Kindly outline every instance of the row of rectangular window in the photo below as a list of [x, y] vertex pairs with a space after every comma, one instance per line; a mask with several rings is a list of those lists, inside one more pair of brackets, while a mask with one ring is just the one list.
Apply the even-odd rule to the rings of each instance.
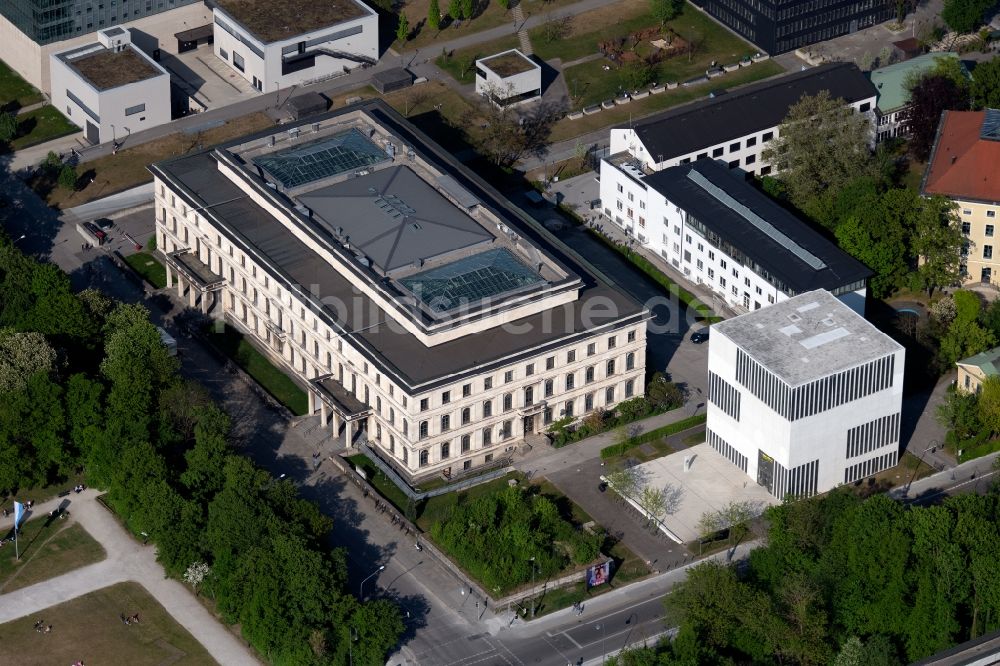
[[779, 499], [783, 499], [788, 496], [796, 498], [810, 497], [816, 493], [818, 482], [818, 459], [788, 470], [775, 461], [774, 466], [774, 476], [772, 488], [772, 494]]
[[742, 349], [737, 349], [736, 380], [778, 414], [791, 421], [805, 418], [888, 388], [892, 384], [895, 356], [889, 355], [868, 363], [793, 389], [745, 353]]
[[897, 465], [898, 451], [892, 451], [892, 452], [846, 467], [844, 471], [844, 483], [852, 483], [859, 480], [873, 475]]
[[[589, 366], [584, 371], [584, 383], [590, 383], [596, 380], [596, 366]], [[636, 357], [635, 352], [627, 352], [625, 359], [625, 370], [629, 371], [635, 368]], [[570, 372], [565, 377], [566, 391], [575, 388], [576, 382], [576, 372]], [[616, 371], [616, 359], [609, 359], [605, 365], [606, 376], [613, 376]], [[472, 383], [465, 383], [461, 389], [463, 399], [469, 397], [473, 394]], [[420, 399], [419, 407], [421, 412], [429, 411], [430, 407], [430, 398], [426, 397]], [[553, 392], [553, 379], [547, 379], [544, 383], [545, 396], [550, 397]], [[451, 390], [441, 392], [441, 405], [449, 404], [452, 399]], [[491, 390], [493, 386], [492, 377], [487, 377], [483, 379], [485, 391]], [[514, 370], [505, 371], [505, 383], [510, 383], [514, 381]], [[529, 364], [526, 368], [526, 376], [534, 376], [534, 364]], [[554, 368], [554, 357], [548, 357], [546, 365], [548, 370]], [[630, 342], [634, 340], [635, 331], [629, 333]], [[533, 387], [525, 387], [524, 391], [533, 391]], [[571, 351], [572, 357], [575, 361], [575, 352]], [[533, 404], [527, 401], [527, 405]]]
[[707, 441], [715, 450], [746, 473], [748, 469], [748, 458], [710, 429], [706, 429]]
[[897, 413], [881, 417], [850, 429], [847, 432], [846, 457], [851, 458], [857, 457], [891, 444], [898, 443], [901, 414]]
[[709, 394], [708, 398], [710, 402], [720, 408], [725, 413], [737, 421], [740, 421], [740, 407], [741, 395], [738, 390], [713, 372], [709, 371]]

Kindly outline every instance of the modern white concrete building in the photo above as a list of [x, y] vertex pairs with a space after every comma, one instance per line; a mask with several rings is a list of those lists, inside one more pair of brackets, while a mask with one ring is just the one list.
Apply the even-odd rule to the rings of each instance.
[[131, 44], [131, 33], [120, 26], [97, 32], [97, 42], [52, 54], [50, 67], [53, 105], [71, 121], [83, 129], [87, 141], [94, 144], [125, 138], [128, 134], [169, 122], [171, 118], [170, 75], [161, 66]]
[[527, 102], [540, 98], [542, 82], [542, 71], [539, 65], [516, 49], [512, 49], [476, 61], [476, 93], [480, 95], [488, 95], [495, 104], [505, 106]]
[[780, 302], [796, 294], [822, 288], [830, 290], [861, 315], [864, 311], [870, 270], [750, 184], [741, 171], [730, 171], [725, 164], [707, 159], [646, 174], [629, 154], [602, 160], [600, 184], [602, 213], [608, 220], [645, 247], [658, 254], [692, 283], [706, 286], [734, 310], [751, 311]]
[[754, 84], [673, 109], [638, 122], [613, 128], [610, 134], [610, 154], [614, 156], [626, 153], [636, 160], [642, 171], [651, 172], [705, 158], [718, 160], [749, 173], [765, 175], [771, 172], [771, 166], [763, 160], [762, 153], [779, 132], [778, 127], [788, 114], [789, 109], [805, 95], [815, 95], [826, 89], [832, 97], [842, 99], [859, 112], [873, 114], [877, 94], [871, 83], [855, 65], [848, 63], [832, 63]]
[[282, 2], [267, 0], [215, 0], [214, 5], [214, 53], [259, 91], [268, 92], [295, 85], [306, 84], [338, 76], [357, 67], [376, 63], [379, 56], [378, 14], [359, 0], [286, 0]]
[[860, 480], [896, 465], [900, 451], [900, 423], [905, 349], [823, 289], [801, 294], [782, 303], [715, 324], [712, 333], [708, 359], [709, 387], [706, 436], [709, 444], [778, 498], [808, 496]]
[[166, 259], [168, 279], [192, 306], [241, 330], [308, 389], [311, 409], [351, 443], [361, 430], [375, 452], [407, 478], [456, 474], [497, 462], [559, 418], [577, 418], [643, 393], [648, 311], [581, 262], [566, 247], [379, 100], [339, 110], [154, 165], [157, 247]]

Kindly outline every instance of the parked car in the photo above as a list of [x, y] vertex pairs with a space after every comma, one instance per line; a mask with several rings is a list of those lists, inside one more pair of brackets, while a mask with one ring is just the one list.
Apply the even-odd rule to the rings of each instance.
[[709, 329], [707, 326], [692, 333], [690, 337], [691, 341], [696, 344], [701, 344], [709, 340]]

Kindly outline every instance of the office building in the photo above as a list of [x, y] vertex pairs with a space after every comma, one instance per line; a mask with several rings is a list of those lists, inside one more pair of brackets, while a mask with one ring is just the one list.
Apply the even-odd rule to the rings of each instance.
[[363, 437], [406, 478], [458, 474], [499, 461], [557, 419], [578, 419], [599, 408], [608, 409], [643, 392], [645, 333], [649, 313], [382, 102], [372, 100], [154, 165], [157, 248], [165, 257], [169, 280], [194, 307], [239, 329], [308, 388], [310, 407], [336, 435], [343, 429], [348, 442]]
[[876, 25], [893, 17], [896, 5], [874, 0], [692, 0], [696, 5], [765, 52], [774, 55], [790, 51]]
[[96, 144], [125, 138], [131, 133], [169, 122], [171, 118], [170, 78], [167, 71], [130, 43], [130, 31], [116, 27], [99, 32], [95, 43], [53, 54], [50, 68], [53, 85], [52, 104], [72, 122], [82, 128], [87, 141]]
[[601, 202], [604, 216], [643, 246], [659, 255], [692, 283], [705, 286], [734, 309], [748, 311], [775, 304], [797, 294], [821, 288], [829, 290], [863, 315], [870, 270], [747, 182], [742, 172], [729, 170], [726, 165], [708, 158], [645, 175], [626, 153], [625, 159], [605, 159], [601, 166]]
[[706, 437], [709, 444], [777, 498], [805, 497], [866, 478], [896, 465], [900, 451], [900, 427], [905, 349], [825, 290], [817, 290], [714, 325], [709, 349], [708, 372], [709, 388]]
[[1, 0], [0, 5], [0, 58], [30, 83], [44, 92], [51, 91], [49, 76], [50, 56], [57, 51], [62, 51], [95, 42], [94, 33], [114, 26], [135, 27], [155, 32], [154, 27], [163, 21], [160, 14], [170, 11], [178, 26], [186, 21], [191, 25], [199, 24], [207, 13], [203, 0], [107, 0], [103, 2], [91, 0]]
[[957, 54], [949, 52], [936, 52], [922, 55], [872, 71], [868, 74], [877, 91], [877, 106], [876, 141], [897, 137], [905, 137], [909, 135], [906, 115], [910, 107], [909, 82], [935, 69], [940, 61], [955, 60], [967, 77], [968, 73]]
[[214, 0], [214, 47], [216, 55], [259, 91], [269, 92], [295, 85], [303, 85], [341, 75], [359, 66], [374, 64], [378, 58], [378, 14], [359, 0], [285, 0], [281, 2], [266, 0]]
[[962, 251], [961, 266], [965, 282], [998, 285], [998, 272], [1000, 268], [1000, 248], [996, 242], [997, 212], [1000, 208], [1000, 110], [987, 109], [983, 111], [945, 111], [942, 115], [934, 145], [922, 183], [922, 193], [926, 195], [942, 195], [954, 201], [958, 206], [957, 214], [967, 241]]
[[825, 90], [861, 113], [872, 113], [876, 103], [876, 89], [855, 64], [834, 63], [767, 80], [673, 109], [646, 119], [613, 128], [610, 134], [610, 152], [614, 155], [628, 153], [646, 173], [706, 158], [718, 160], [749, 173], [766, 176], [772, 168], [763, 158], [762, 153], [779, 133], [778, 127], [787, 116], [790, 108], [805, 95], [813, 96]]

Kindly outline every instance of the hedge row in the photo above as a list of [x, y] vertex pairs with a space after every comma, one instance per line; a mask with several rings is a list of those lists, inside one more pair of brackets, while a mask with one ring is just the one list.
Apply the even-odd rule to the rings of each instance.
[[610, 459], [624, 455], [627, 451], [642, 444], [678, 433], [698, 425], [703, 424], [706, 420], [706, 414], [699, 414], [682, 420], [644, 433], [620, 443], [604, 447], [600, 453], [602, 459]]

